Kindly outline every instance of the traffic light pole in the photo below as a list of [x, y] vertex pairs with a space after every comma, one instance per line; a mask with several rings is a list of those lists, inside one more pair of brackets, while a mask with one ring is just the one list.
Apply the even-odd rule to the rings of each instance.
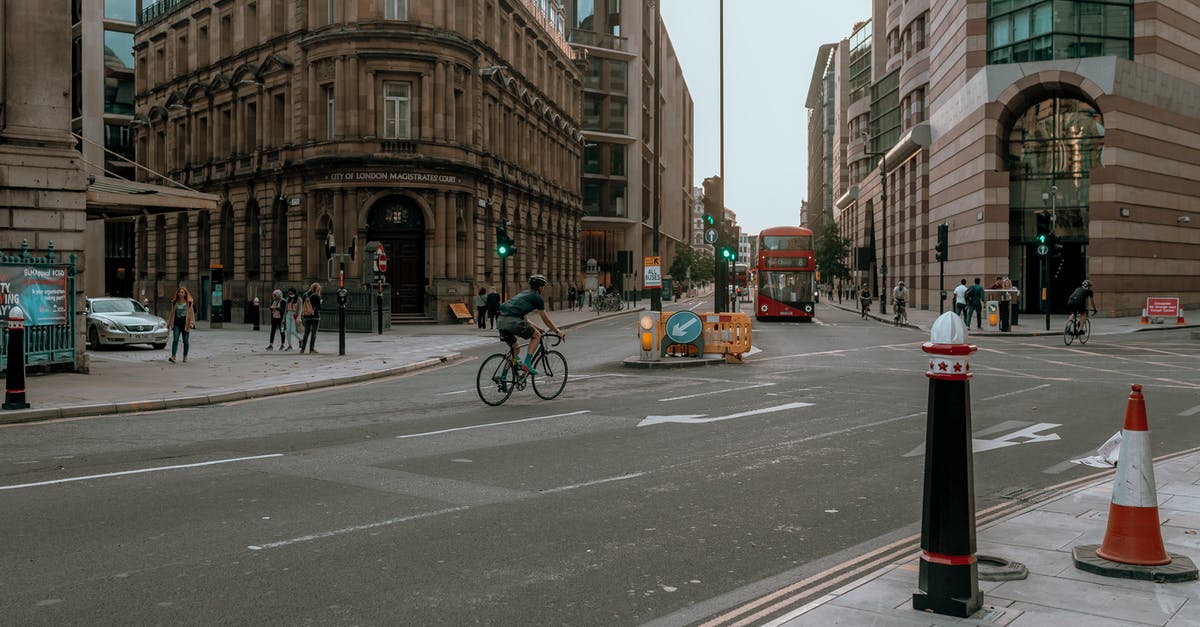
[[[660, 116], [661, 104], [660, 91], [661, 87], [660, 78], [660, 26], [661, 22], [660, 7], [662, 0], [657, 0], [654, 4], [655, 13], [654, 38], [654, 107], [653, 111], [654, 119], [653, 123], [654, 143], [654, 189], [652, 227], [652, 254], [656, 257], [660, 256], [661, 184], [661, 143]], [[662, 312], [662, 289], [661, 284], [657, 287], [650, 287], [651, 299], [650, 307], [651, 311]]]
[[[725, 88], [724, 21], [724, 0], [719, 0], [719, 136], [720, 170], [719, 174], [721, 181], [718, 210], [718, 222], [723, 228], [725, 204], [724, 200], [725, 166]], [[727, 264], [724, 259], [720, 259], [719, 247], [714, 244], [714, 313], [720, 313], [725, 312], [728, 299]], [[724, 240], [724, 233], [722, 232], [722, 240]], [[658, 97], [656, 93], [656, 102]]]

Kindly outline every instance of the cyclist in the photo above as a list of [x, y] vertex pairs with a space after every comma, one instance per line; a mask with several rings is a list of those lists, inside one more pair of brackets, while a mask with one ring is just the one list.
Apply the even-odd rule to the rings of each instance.
[[906, 302], [908, 294], [904, 281], [900, 280], [893, 290], [893, 297], [895, 312], [895, 318], [905, 324], [907, 324], [907, 317]]
[[1080, 322], [1087, 320], [1088, 312], [1087, 306], [1090, 299], [1092, 313], [1096, 312], [1094, 298], [1094, 294], [1090, 280], [1084, 280], [1079, 288], [1074, 291], [1068, 299], [1067, 303], [1071, 319]]
[[867, 318], [871, 302], [870, 292], [865, 282], [860, 289], [859, 298], [862, 318]]
[[552, 322], [545, 310], [545, 303], [540, 292], [547, 284], [547, 278], [541, 274], [534, 274], [528, 278], [530, 288], [519, 293], [500, 306], [500, 315], [497, 326], [501, 340], [509, 344], [513, 359], [518, 357], [517, 337], [529, 340], [528, 349], [521, 367], [532, 375], [538, 375], [532, 366], [532, 356], [536, 351], [540, 343], [543, 331], [526, 320], [527, 316], [535, 311], [539, 313], [542, 321], [558, 335], [565, 338], [565, 334]]

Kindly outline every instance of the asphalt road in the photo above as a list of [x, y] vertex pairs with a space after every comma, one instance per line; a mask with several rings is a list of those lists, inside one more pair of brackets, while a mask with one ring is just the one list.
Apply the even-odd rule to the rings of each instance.
[[[376, 382], [211, 407], [0, 428], [0, 563], [4, 564], [0, 600], [7, 624], [595, 624], [686, 623], [700, 620], [786, 584], [825, 572], [919, 529], [927, 391], [921, 332], [861, 320], [855, 315], [822, 307], [817, 324], [755, 324], [755, 344], [763, 350], [740, 366], [641, 371], [618, 365], [635, 350], [632, 315], [571, 330], [564, 348], [573, 373], [562, 397], [543, 402], [526, 389], [498, 408], [483, 406], [472, 387], [483, 350], [448, 366]], [[1198, 446], [1191, 424], [1200, 413], [1200, 344], [1182, 330], [1094, 337], [1085, 347], [1064, 347], [1059, 338], [985, 338], [972, 361], [971, 415], [977, 440], [974, 469], [978, 510], [1096, 471], [1067, 461], [1087, 454], [1121, 427], [1130, 382], [1144, 384], [1156, 456]]]

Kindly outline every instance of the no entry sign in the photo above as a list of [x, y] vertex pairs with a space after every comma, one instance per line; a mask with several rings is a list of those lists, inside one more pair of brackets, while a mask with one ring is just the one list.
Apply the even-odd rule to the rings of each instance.
[[381, 244], [375, 251], [375, 271], [382, 273], [387, 270], [387, 257]]

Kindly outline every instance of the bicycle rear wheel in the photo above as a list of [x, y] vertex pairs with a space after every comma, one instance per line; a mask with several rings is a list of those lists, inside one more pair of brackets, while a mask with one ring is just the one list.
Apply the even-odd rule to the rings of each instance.
[[1079, 338], [1078, 338], [1081, 344], [1086, 344], [1090, 336], [1090, 320], [1084, 320], [1078, 327]]
[[502, 353], [492, 355], [485, 359], [479, 369], [477, 376], [477, 392], [482, 401], [491, 406], [498, 406], [507, 400], [516, 386], [516, 373], [512, 367], [508, 355]]
[[1073, 342], [1075, 338], [1075, 325], [1070, 321], [1068, 321], [1064, 330], [1063, 336], [1063, 340], [1065, 345], [1070, 346]]
[[534, 367], [538, 374], [532, 376], [532, 384], [535, 392], [541, 399], [550, 400], [558, 396], [564, 388], [567, 380], [568, 368], [564, 355], [556, 351], [546, 351]]

